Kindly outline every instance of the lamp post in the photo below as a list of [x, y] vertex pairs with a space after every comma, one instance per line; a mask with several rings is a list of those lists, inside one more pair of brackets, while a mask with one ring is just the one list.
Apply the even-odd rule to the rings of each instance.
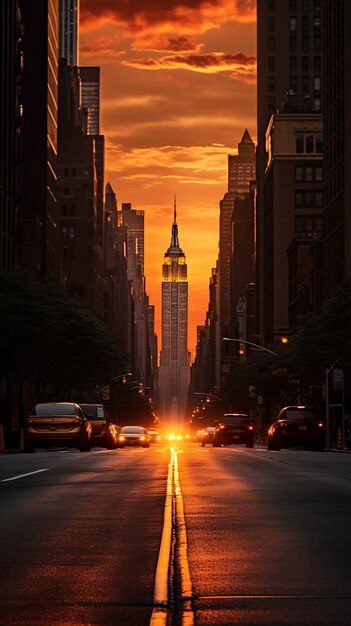
[[225, 337], [222, 338], [223, 341], [230, 341], [247, 344], [247, 345], [254, 346], [256, 349], [267, 352], [275, 356], [279, 355], [277, 353], [258, 344], [245, 340], [237, 338]]
[[326, 390], [326, 447], [330, 449], [330, 425], [329, 402], [329, 374], [334, 368], [338, 362], [337, 359], [331, 366], [326, 368], [325, 370]]
[[96, 393], [98, 393], [98, 394], [105, 389], [112, 383], [124, 378], [128, 376], [132, 376], [132, 373], [130, 372], [122, 374], [121, 374], [113, 378], [108, 382], [105, 383], [101, 386], [96, 388]]

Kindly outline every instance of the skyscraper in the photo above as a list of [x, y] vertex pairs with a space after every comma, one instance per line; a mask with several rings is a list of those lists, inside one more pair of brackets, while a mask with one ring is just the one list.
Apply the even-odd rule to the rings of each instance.
[[81, 105], [87, 112], [87, 133], [91, 135], [99, 135], [100, 103], [100, 67], [88, 66], [80, 67], [81, 91]]
[[59, 11], [59, 57], [67, 59], [67, 64], [73, 66], [78, 66], [78, 58], [79, 8], [79, 0], [60, 0]]
[[[267, 163], [266, 140], [266, 131], [271, 115], [288, 108], [296, 110], [296, 116], [300, 113], [321, 113], [322, 76], [321, 29], [322, 23], [321, 0], [260, 0], [257, 5], [257, 187], [256, 232], [257, 254], [257, 263], [256, 267], [258, 330], [259, 335], [265, 335], [264, 311], [270, 304], [264, 305], [268, 286], [266, 277], [270, 269], [265, 267], [265, 233], [269, 216], [266, 211], [264, 195], [265, 172]], [[299, 127], [298, 116], [295, 125]]]
[[23, 161], [20, 176], [20, 185], [22, 197], [22, 206], [19, 214], [20, 238], [18, 261], [20, 267], [26, 270], [34, 278], [48, 278], [56, 282], [61, 282], [61, 270], [57, 249], [58, 245], [57, 220], [58, 198], [56, 169], [57, 149], [58, 83], [58, 37], [59, 33], [58, 20], [58, 0], [39, 0], [31, 4], [25, 0], [19, 0], [19, 7], [24, 28], [23, 47], [24, 69], [21, 89], [23, 106], [23, 127], [22, 131]]
[[165, 254], [162, 272], [162, 347], [160, 358], [159, 383], [160, 407], [161, 413], [173, 423], [181, 422], [184, 417], [189, 383], [190, 379], [189, 356], [187, 341], [188, 327], [188, 290], [186, 257], [179, 245], [176, 209], [176, 203], [174, 203], [174, 218], [172, 229], [171, 243]]

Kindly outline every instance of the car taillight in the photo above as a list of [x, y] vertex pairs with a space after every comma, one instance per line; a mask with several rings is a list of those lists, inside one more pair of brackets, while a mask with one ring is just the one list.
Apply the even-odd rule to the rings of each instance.
[[280, 424], [282, 428], [287, 428], [288, 425], [287, 422], [281, 422], [281, 424]]
[[29, 425], [33, 424], [33, 419], [29, 418], [28, 420], [27, 418], [27, 424]]
[[324, 422], [320, 421], [319, 423], [318, 421], [318, 427], [320, 428], [324, 428], [325, 426]]
[[254, 430], [254, 426], [252, 425], [248, 425], [247, 427], [249, 431], [253, 431]]

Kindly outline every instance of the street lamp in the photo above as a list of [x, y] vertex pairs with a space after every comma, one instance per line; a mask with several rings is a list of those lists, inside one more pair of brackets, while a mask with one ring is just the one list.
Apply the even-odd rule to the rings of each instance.
[[329, 402], [329, 373], [334, 369], [338, 362], [337, 359], [330, 367], [325, 369], [326, 385], [326, 397], [325, 395], [326, 401], [326, 447], [329, 448], [330, 446], [330, 425]]
[[99, 393], [105, 389], [112, 383], [124, 378], [128, 376], [132, 376], [132, 372], [128, 372], [128, 373], [121, 374], [113, 378], [108, 382], [105, 383], [101, 386], [96, 388], [96, 393]]
[[275, 356], [279, 355], [277, 353], [258, 344], [245, 340], [237, 338], [223, 337], [222, 340], [225, 341], [231, 341], [235, 342], [242, 343], [253, 346], [257, 349], [263, 351], [267, 352]]

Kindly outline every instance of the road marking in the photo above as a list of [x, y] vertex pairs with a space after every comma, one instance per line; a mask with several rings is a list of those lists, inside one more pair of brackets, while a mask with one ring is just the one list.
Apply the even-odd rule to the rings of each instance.
[[188, 559], [187, 538], [183, 498], [180, 484], [179, 475], [178, 459], [175, 453], [174, 464], [174, 475], [175, 497], [177, 528], [177, 561], [180, 577], [180, 587], [182, 607], [181, 612], [181, 626], [194, 626], [194, 614], [191, 603], [193, 596], [193, 591]]
[[174, 466], [175, 450], [171, 447], [171, 458], [168, 469], [165, 506], [164, 511], [164, 520], [155, 578], [153, 603], [156, 605], [152, 612], [150, 626], [166, 626], [169, 613], [167, 606], [168, 604], [168, 591], [169, 569], [171, 554], [173, 517], [173, 488]]
[[39, 473], [47, 471], [49, 471], [49, 467], [48, 469], [41, 469], [31, 472], [19, 475], [5, 479], [2, 479], [1, 482], [6, 482], [15, 480], [28, 476]]
[[178, 459], [176, 449], [171, 447], [171, 458], [168, 468], [167, 486], [164, 516], [164, 523], [156, 571], [153, 602], [155, 606], [151, 615], [150, 626], [166, 626], [169, 617], [168, 602], [169, 572], [171, 557], [173, 521], [173, 513], [175, 513], [176, 521], [176, 548], [177, 568], [179, 572], [180, 580], [181, 626], [194, 626], [194, 615], [191, 604], [193, 593], [187, 553], [187, 539], [183, 500], [179, 477]]

